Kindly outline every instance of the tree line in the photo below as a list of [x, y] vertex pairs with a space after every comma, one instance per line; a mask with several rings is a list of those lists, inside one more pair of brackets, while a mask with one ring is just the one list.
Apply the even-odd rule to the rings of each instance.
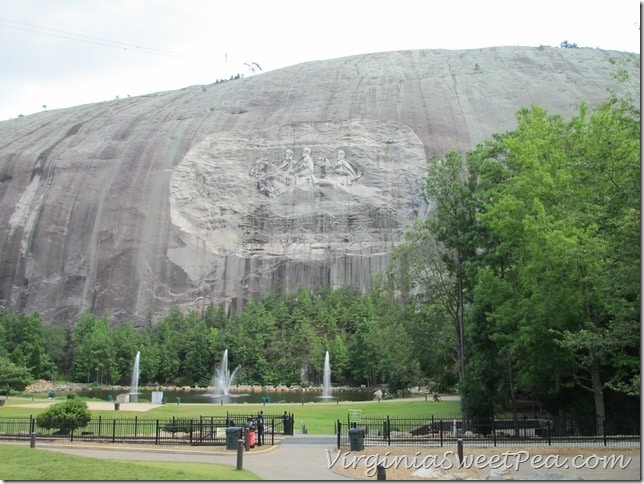
[[570, 416], [592, 427], [618, 409], [639, 413], [640, 358], [640, 111], [630, 99], [613, 97], [595, 108], [582, 104], [569, 122], [537, 106], [520, 109], [515, 130], [495, 135], [466, 154], [451, 152], [430, 161], [426, 181], [427, 198], [433, 201], [433, 216], [416, 223], [393, 253], [390, 267], [375, 279], [372, 290], [364, 295], [350, 288], [300, 290], [289, 294], [278, 288], [257, 301], [250, 301], [239, 315], [227, 315], [222, 307], [211, 305], [202, 313], [171, 306], [166, 317], [141, 329], [127, 323], [112, 327], [108, 315], [80, 314], [70, 327], [43, 325], [38, 314], [23, 315], [0, 308], [0, 384], [28, 378], [68, 378], [74, 381], [101, 384], [129, 384], [135, 352], [141, 351], [141, 384], [208, 386], [223, 351], [229, 349], [229, 366], [241, 366], [237, 382], [251, 384], [321, 384], [325, 351], [330, 351], [333, 383], [349, 385], [386, 386], [393, 393], [420, 384], [434, 391], [459, 391], [463, 414], [485, 419], [508, 409], [517, 415], [519, 402], [528, 399], [562, 423]]
[[[267, 385], [321, 384], [325, 352], [329, 351], [332, 363], [332, 382], [338, 384], [375, 386], [389, 382], [393, 392], [422, 381], [412, 338], [399, 322], [401, 305], [380, 291], [364, 295], [351, 288], [307, 290], [303, 287], [292, 295], [278, 288], [257, 301], [249, 301], [241, 314], [228, 316], [221, 306], [209, 305], [202, 314], [192, 310], [184, 312], [176, 305], [171, 306], [166, 316], [144, 328], [135, 328], [130, 322], [113, 326], [107, 314], [99, 316], [86, 312], [79, 314], [72, 327], [43, 325], [38, 312], [25, 316], [0, 307], [0, 359], [4, 359], [5, 368], [23, 369], [22, 374], [30, 378], [61, 379], [100, 385], [129, 385], [136, 353], [140, 351], [140, 384], [206, 387], [211, 384], [214, 369], [225, 349], [229, 349], [229, 368], [241, 366], [236, 378], [237, 383]], [[8, 384], [0, 378], [0, 384]]]

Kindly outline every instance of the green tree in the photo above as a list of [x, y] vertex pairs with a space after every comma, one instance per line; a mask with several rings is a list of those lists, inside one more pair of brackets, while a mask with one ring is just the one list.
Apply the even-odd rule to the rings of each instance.
[[43, 370], [44, 378], [49, 378], [53, 380], [60, 375], [64, 375], [68, 372], [71, 361], [71, 340], [72, 330], [69, 328], [52, 324], [44, 327], [44, 350], [45, 352], [43, 366]]
[[28, 368], [24, 366], [18, 366], [8, 359], [0, 356], [0, 388], [7, 390], [7, 395], [11, 389], [20, 390], [24, 390], [26, 386], [33, 382], [33, 378]]
[[99, 318], [89, 313], [81, 313], [78, 317], [75, 324], [73, 341], [74, 345], [72, 371], [76, 381], [95, 382], [99, 384], [109, 384], [119, 380], [119, 375], [116, 360], [116, 353], [107, 315]]
[[562, 385], [575, 385], [592, 391], [597, 419], [605, 419], [603, 390], [607, 388], [632, 388], [638, 384], [639, 362], [634, 336], [639, 335], [639, 277], [633, 268], [639, 266], [639, 118], [632, 107], [613, 100], [590, 113], [582, 104], [579, 115], [567, 123], [560, 116], [550, 116], [542, 108], [534, 107], [518, 112], [518, 129], [502, 139], [503, 156], [495, 161], [504, 181], [485, 193], [486, 204], [479, 217], [498, 241], [490, 260], [504, 261], [491, 274], [508, 287], [506, 301], [495, 301], [487, 317], [496, 324], [496, 341], [508, 350], [509, 369], [515, 368], [515, 385], [523, 391], [541, 391], [545, 388], [561, 389]]
[[42, 375], [42, 358], [45, 343], [44, 328], [39, 314], [35, 312], [28, 315], [14, 313], [4, 308], [0, 308], [0, 325], [2, 329], [3, 344], [9, 354], [12, 354], [12, 360], [20, 366], [26, 366], [31, 370], [33, 378], [40, 378]]
[[420, 325], [435, 332], [446, 325], [452, 328], [455, 338], [446, 340], [454, 344], [452, 348], [458, 376], [459, 390], [461, 394], [465, 380], [466, 358], [465, 331], [468, 307], [471, 302], [474, 283], [474, 273], [471, 267], [477, 257], [478, 225], [476, 217], [477, 203], [474, 193], [477, 181], [469, 172], [461, 156], [454, 152], [448, 152], [443, 160], [431, 159], [426, 180], [426, 192], [433, 205], [432, 213], [428, 219], [417, 223], [405, 236], [405, 240], [393, 253], [394, 266], [389, 270], [389, 277], [398, 292], [416, 306], [417, 310], [426, 316], [427, 320]]
[[195, 311], [191, 311], [186, 318], [186, 329], [184, 335], [186, 345], [186, 349], [182, 364], [183, 369], [182, 371], [188, 383], [192, 385], [207, 386], [211, 380], [214, 364], [213, 351], [210, 331], [204, 320], [200, 319]]
[[126, 322], [111, 330], [114, 350], [114, 357], [115, 365], [120, 376], [119, 382], [123, 385], [130, 385], [133, 371], [134, 360], [137, 352], [141, 350], [141, 333], [137, 331], [130, 322]]

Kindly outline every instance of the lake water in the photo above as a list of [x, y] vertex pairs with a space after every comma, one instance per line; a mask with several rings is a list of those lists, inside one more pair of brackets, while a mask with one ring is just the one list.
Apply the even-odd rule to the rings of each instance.
[[[322, 402], [351, 401], [369, 401], [374, 399], [373, 393], [369, 391], [351, 390], [333, 391], [331, 398], [322, 398], [321, 392], [282, 392], [276, 391], [239, 394], [231, 392], [228, 396], [208, 394], [204, 391], [163, 391], [163, 396], [165, 403], [176, 403], [178, 398], [180, 403], [218, 404], [225, 403], [298, 403]], [[107, 401], [116, 401], [117, 394], [127, 393], [127, 390], [87, 390], [75, 392], [81, 397], [94, 398]], [[138, 402], [151, 402], [152, 391], [139, 391]]]

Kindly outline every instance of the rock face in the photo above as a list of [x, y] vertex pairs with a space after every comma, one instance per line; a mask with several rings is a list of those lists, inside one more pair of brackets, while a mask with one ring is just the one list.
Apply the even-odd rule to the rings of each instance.
[[582, 99], [594, 104], [607, 98], [607, 88], [620, 92], [625, 88], [612, 79], [619, 67], [630, 73], [630, 86], [639, 86], [639, 56], [599, 50], [507, 47], [465, 51], [411, 51], [364, 55], [304, 64], [244, 79], [32, 115], [0, 123], [0, 303], [17, 311], [39, 311], [46, 323], [71, 324], [79, 311], [108, 312], [112, 320], [144, 324], [147, 318], [164, 315], [170, 302], [201, 310], [211, 302], [225, 304], [232, 312], [242, 307], [245, 299], [258, 296], [278, 284], [288, 290], [319, 285], [370, 287], [372, 276], [387, 264], [390, 253], [414, 219], [425, 216], [431, 204], [422, 194], [428, 156], [470, 149], [493, 134], [514, 128], [516, 110], [532, 103], [568, 117]]

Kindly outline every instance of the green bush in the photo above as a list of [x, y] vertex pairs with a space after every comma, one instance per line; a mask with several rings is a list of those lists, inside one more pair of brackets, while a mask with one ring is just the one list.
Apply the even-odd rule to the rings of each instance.
[[58, 429], [58, 433], [63, 434], [69, 434], [75, 429], [84, 427], [91, 421], [91, 414], [87, 407], [86, 403], [78, 398], [75, 394], [69, 394], [66, 400], [51, 406], [37, 417], [37, 422], [39, 427], [47, 429]]

